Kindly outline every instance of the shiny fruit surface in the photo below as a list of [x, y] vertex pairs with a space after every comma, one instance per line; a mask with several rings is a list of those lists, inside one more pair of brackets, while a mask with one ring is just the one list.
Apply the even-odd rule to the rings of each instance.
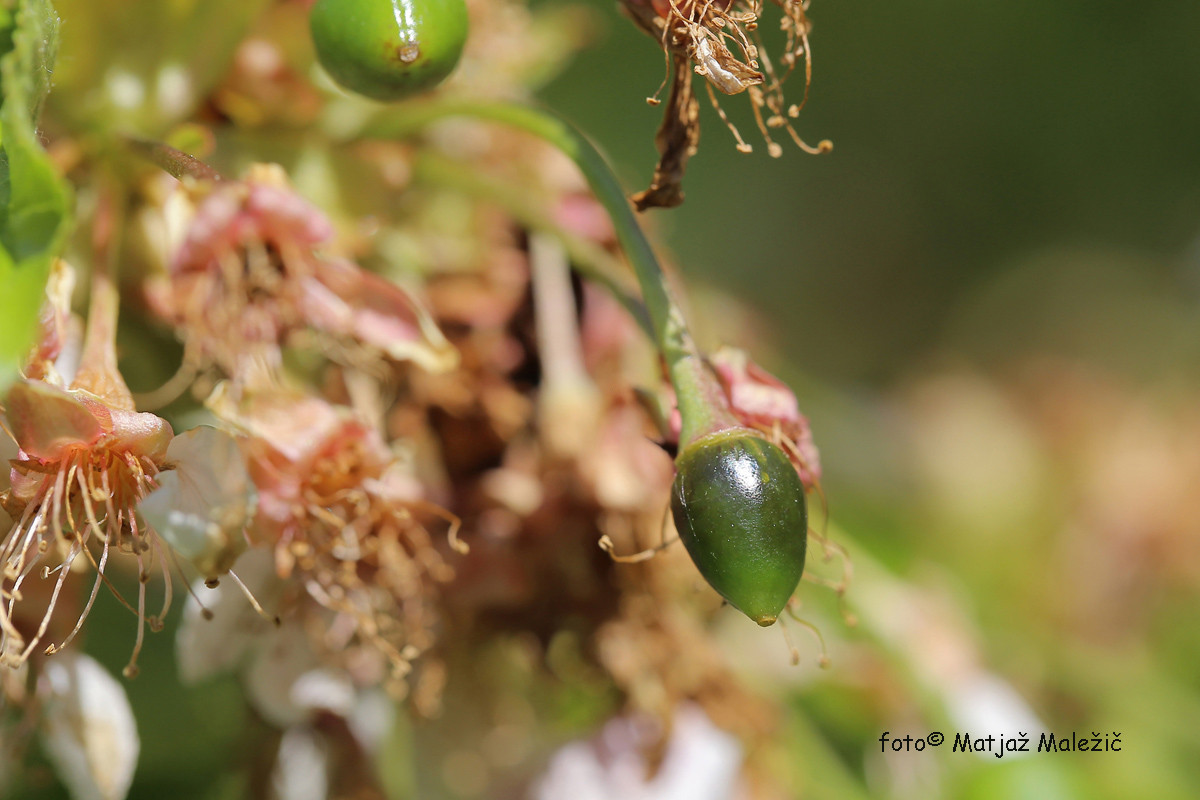
[[463, 0], [318, 0], [310, 12], [310, 29], [318, 57], [322, 65], [338, 84], [351, 91], [382, 102], [400, 100], [433, 88], [453, 71], [462, 53], [468, 30], [467, 10]]
[[691, 557], [704, 578], [724, 599], [762, 626], [773, 624], [786, 605], [803, 574], [807, 540], [807, 512], [804, 488], [791, 461], [780, 448], [750, 430], [736, 429], [701, 437], [682, 448], [676, 461], [677, 473], [672, 489], [672, 510], [676, 527]]

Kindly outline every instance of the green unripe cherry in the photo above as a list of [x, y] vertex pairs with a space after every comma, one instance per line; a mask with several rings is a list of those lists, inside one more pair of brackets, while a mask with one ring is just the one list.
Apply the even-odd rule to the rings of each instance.
[[318, 0], [310, 12], [310, 28], [318, 57], [323, 67], [344, 88], [377, 100], [395, 101], [432, 88], [448, 76], [458, 63], [467, 36], [468, 20], [464, 0]]
[[774, 623], [795, 591], [804, 569], [808, 527], [804, 488], [791, 461], [780, 448], [749, 429], [737, 428], [704, 435], [683, 446], [676, 460], [677, 474], [672, 487], [672, 510], [676, 528], [691, 557], [704, 578], [727, 601], [763, 627]]

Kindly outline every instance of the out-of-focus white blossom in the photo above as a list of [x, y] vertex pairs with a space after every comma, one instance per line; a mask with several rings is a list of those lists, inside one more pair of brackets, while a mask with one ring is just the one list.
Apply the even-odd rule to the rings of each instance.
[[167, 448], [166, 464], [175, 468], [159, 474], [157, 488], [141, 501], [139, 510], [156, 531], [174, 550], [193, 564], [205, 578], [214, 579], [227, 572], [246, 547], [244, 529], [255, 513], [256, 494], [237, 443], [231, 435], [210, 426], [200, 426], [175, 437]]
[[139, 753], [140, 742], [132, 712], [122, 686], [90, 656], [67, 650], [44, 663], [39, 690], [43, 694], [44, 714], [41, 723], [45, 751], [74, 800], [120, 800], [125, 797], [131, 784]]
[[663, 760], [657, 771], [651, 775], [645, 751], [657, 733], [657, 725], [647, 717], [622, 717], [610, 721], [595, 739], [568, 744], [557, 752], [533, 793], [536, 800], [730, 800], [736, 796], [743, 752], [735, 737], [715, 727], [702, 710], [695, 705], [684, 705], [677, 709]]
[[306, 726], [292, 726], [285, 731], [280, 743], [276, 764], [271, 776], [272, 789], [279, 800], [326, 800], [329, 788], [329, 756], [327, 744], [317, 732]]

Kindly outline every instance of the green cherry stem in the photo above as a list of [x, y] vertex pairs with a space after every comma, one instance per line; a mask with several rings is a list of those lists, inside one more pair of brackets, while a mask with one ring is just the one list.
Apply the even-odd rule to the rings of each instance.
[[464, 117], [504, 124], [542, 139], [572, 159], [588, 182], [594, 194], [610, 216], [619, 241], [637, 277], [657, 347], [664, 359], [677, 396], [682, 419], [681, 446], [705, 435], [741, 426], [733, 416], [717, 381], [703, 361], [679, 306], [675, 301], [658, 260], [612, 170], [596, 147], [572, 125], [546, 111], [518, 104], [460, 100], [441, 100], [407, 104], [380, 115], [359, 134], [366, 138], [404, 138], [446, 118]]

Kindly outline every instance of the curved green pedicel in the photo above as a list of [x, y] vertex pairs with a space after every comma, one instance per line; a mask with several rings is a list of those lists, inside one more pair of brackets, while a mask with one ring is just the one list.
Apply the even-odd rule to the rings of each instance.
[[448, 76], [458, 63], [467, 36], [468, 18], [464, 0], [318, 0], [310, 12], [310, 29], [320, 62], [333, 78], [346, 89], [380, 101], [399, 100], [432, 88]]
[[805, 490], [793, 465], [784, 452], [756, 432], [740, 426], [717, 379], [700, 354], [653, 251], [612, 171], [594, 145], [569, 124], [545, 112], [519, 105], [461, 100], [409, 104], [377, 120], [364, 135], [388, 138], [407, 136], [443, 118], [462, 116], [502, 123], [539, 137], [573, 159], [612, 218], [618, 238], [641, 286], [649, 330], [665, 362], [678, 402], [681, 424], [672, 506], [677, 529], [701, 575], [734, 606], [761, 625], [771, 625], [786, 606], [803, 573], [807, 536]]
[[807, 513], [804, 490], [797, 472], [783, 450], [749, 429], [739, 428], [702, 436], [682, 448], [676, 461], [677, 473], [672, 489], [672, 510], [676, 527], [694, 563], [708, 583], [731, 604], [763, 627], [774, 623], [796, 589], [804, 569], [807, 538]]

